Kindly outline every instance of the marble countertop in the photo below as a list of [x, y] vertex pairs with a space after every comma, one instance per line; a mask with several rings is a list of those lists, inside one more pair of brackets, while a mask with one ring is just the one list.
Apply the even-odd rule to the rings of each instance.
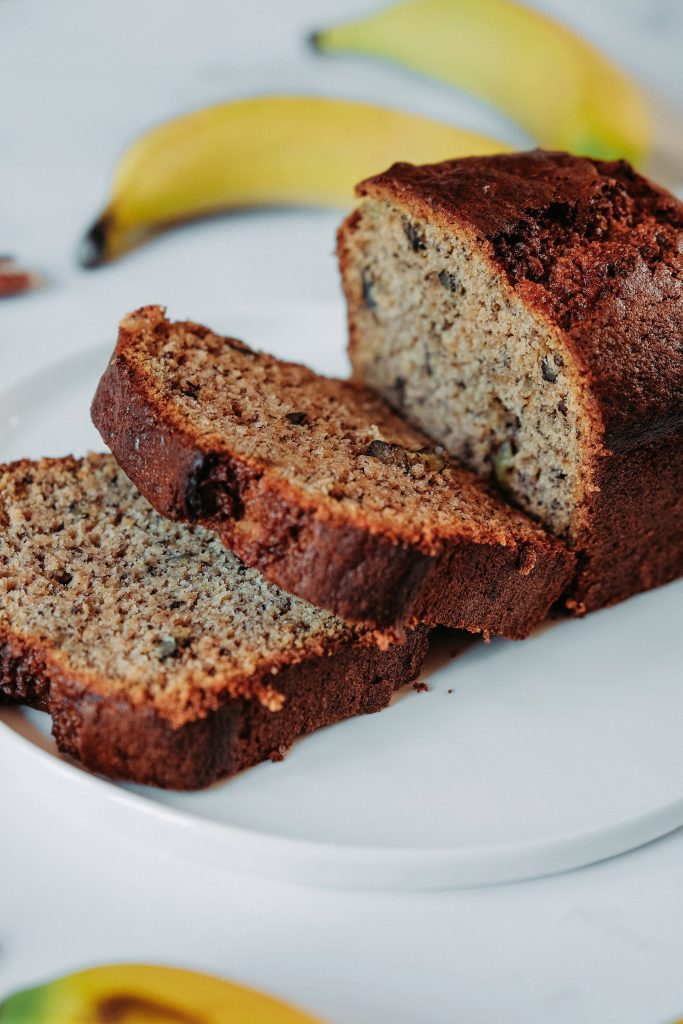
[[[12, 770], [0, 789], [0, 993], [93, 962], [127, 959], [165, 962], [211, 971], [282, 995], [335, 1024], [541, 1024], [666, 1024], [683, 1015], [683, 832], [617, 859], [562, 876], [514, 885], [451, 892], [395, 893], [314, 890], [198, 868], [99, 829], [97, 820], [66, 816]], [[122, 0], [115, 4], [82, 0], [5, 0], [0, 6], [0, 81], [2, 88], [0, 183], [0, 248], [47, 273], [48, 288], [0, 307], [0, 388], [81, 349], [111, 338], [121, 312], [148, 302], [168, 303], [172, 314], [200, 320], [232, 305], [340, 302], [333, 248], [334, 212], [282, 211], [221, 218], [176, 231], [97, 273], [79, 270], [73, 258], [80, 234], [103, 204], [112, 165], [132, 136], [165, 117], [223, 98], [271, 90], [313, 92], [383, 101], [515, 138], [493, 112], [434, 84], [361, 60], [324, 61], [307, 52], [301, 40], [310, 27], [368, 8], [361, 0], [236, 1]], [[673, 106], [683, 107], [683, 5], [677, 0], [540, 0], [537, 5], [562, 15], [634, 71]]]

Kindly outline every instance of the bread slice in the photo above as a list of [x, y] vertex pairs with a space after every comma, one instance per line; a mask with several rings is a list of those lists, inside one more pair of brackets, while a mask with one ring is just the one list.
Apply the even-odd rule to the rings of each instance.
[[171, 519], [198, 522], [216, 531], [226, 545], [284, 589], [350, 620], [389, 629], [420, 622], [523, 637], [542, 619], [571, 576], [573, 558], [540, 528], [484, 490], [470, 473], [449, 462], [422, 433], [406, 424], [370, 391], [251, 350], [241, 342], [218, 336], [193, 323], [169, 323], [160, 306], [140, 309], [123, 320], [115, 353], [100, 383], [92, 408], [93, 420], [121, 466], [158, 511]]
[[372, 387], [412, 421], [484, 477], [492, 477], [507, 496], [577, 550], [579, 571], [568, 604], [578, 613], [609, 604], [678, 576], [683, 570], [683, 245], [683, 204], [620, 162], [608, 163], [556, 153], [536, 152], [458, 160], [430, 166], [397, 165], [357, 187], [362, 200], [339, 232], [338, 250], [349, 312], [350, 352], [356, 379]]
[[279, 759], [297, 736], [349, 716], [381, 709], [388, 704], [394, 689], [417, 676], [426, 650], [426, 630], [409, 632], [405, 642], [380, 649], [369, 636], [273, 586], [243, 564], [202, 528], [176, 525], [158, 515], [138, 493], [111, 456], [92, 455], [80, 461], [71, 458], [14, 463], [0, 468], [0, 695], [50, 712], [57, 746], [93, 770], [115, 778], [180, 789], [197, 788], [269, 757]]

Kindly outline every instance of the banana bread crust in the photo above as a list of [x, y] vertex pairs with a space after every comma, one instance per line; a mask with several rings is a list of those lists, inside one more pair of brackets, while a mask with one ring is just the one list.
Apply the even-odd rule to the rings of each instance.
[[[619, 601], [683, 574], [683, 203], [636, 173], [626, 161], [605, 162], [538, 150], [531, 152], [460, 160], [419, 167], [401, 163], [357, 186], [358, 195], [389, 200], [410, 218], [427, 220], [446, 232], [463, 234], [523, 303], [561, 337], [583, 382], [583, 395], [592, 430], [586, 446], [590, 453], [592, 481], [572, 544], [578, 555], [578, 573], [567, 595], [567, 607], [578, 614]], [[345, 271], [344, 235], [353, 230], [355, 214], [351, 214], [340, 234], [339, 254]], [[354, 343], [352, 323], [350, 349], [353, 359]]]
[[[145, 307], [123, 322], [115, 354], [102, 378], [92, 406], [92, 419], [127, 475], [160, 513], [171, 519], [201, 523], [218, 534], [227, 547], [277, 585], [349, 621], [367, 623], [379, 629], [401, 631], [409, 624], [443, 625], [518, 639], [527, 635], [542, 619], [572, 577], [574, 559], [563, 546], [522, 518], [500, 534], [488, 529], [476, 536], [476, 524], [461, 538], [438, 538], [428, 550], [409, 536], [399, 537], [369, 529], [362, 519], [336, 518], [329, 509], [302, 500], [301, 493], [263, 466], [230, 451], [229, 441], [210, 447], [170, 405], [151, 393], [135, 359], [135, 331], [164, 321], [160, 307]], [[463, 471], [468, 486], [474, 477]]]
[[404, 643], [385, 650], [360, 642], [346, 647], [334, 655], [312, 658], [282, 670], [277, 676], [277, 687], [286, 699], [281, 711], [271, 711], [258, 701], [250, 698], [227, 699], [208, 714], [176, 727], [152, 705], [128, 703], [123, 697], [93, 692], [87, 680], [54, 665], [36, 642], [0, 635], [0, 701], [22, 703], [50, 713], [54, 738], [60, 751], [76, 759], [87, 768], [110, 778], [181, 790], [198, 789], [267, 759], [280, 760], [298, 737], [351, 716], [378, 711], [389, 705], [393, 692], [416, 677], [424, 660], [428, 639], [427, 630], [419, 628], [409, 633]]

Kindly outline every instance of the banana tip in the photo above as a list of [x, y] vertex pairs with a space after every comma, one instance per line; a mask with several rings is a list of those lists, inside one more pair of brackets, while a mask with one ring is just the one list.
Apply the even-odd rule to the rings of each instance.
[[79, 264], [86, 269], [91, 269], [99, 266], [106, 262], [106, 248], [108, 224], [108, 218], [103, 214], [86, 233], [79, 245], [77, 256]]
[[309, 46], [314, 50], [318, 52], [322, 51], [322, 42], [323, 32], [319, 30], [308, 32], [306, 39]]

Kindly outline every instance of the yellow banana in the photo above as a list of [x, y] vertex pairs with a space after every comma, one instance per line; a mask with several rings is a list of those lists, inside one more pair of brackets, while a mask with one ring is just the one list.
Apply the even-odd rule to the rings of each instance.
[[111, 197], [104, 212], [87, 235], [80, 255], [82, 264], [90, 267], [117, 257], [149, 235], [178, 221], [236, 208], [284, 204], [346, 206], [351, 202], [355, 183], [397, 161], [428, 162], [467, 155], [491, 153], [511, 148], [499, 142], [449, 124], [373, 105], [332, 99], [281, 95], [245, 99], [210, 107], [162, 124], [137, 140], [125, 154], [115, 172]]
[[66, 976], [39, 987], [21, 991], [0, 1004], [0, 1024], [82, 1024], [99, 1021], [114, 1024], [223, 1024], [227, 1021], [247, 1021], [251, 1024], [316, 1024], [314, 1018], [260, 993], [210, 976], [172, 968], [147, 965], [111, 965], [94, 968]]
[[543, 146], [604, 158], [625, 157], [639, 163], [647, 154], [650, 143], [649, 115], [645, 97], [632, 81], [599, 52], [567, 28], [542, 13], [509, 0], [405, 0], [368, 17], [318, 32], [311, 39], [322, 52], [352, 51], [387, 58], [483, 98], [506, 113]]

